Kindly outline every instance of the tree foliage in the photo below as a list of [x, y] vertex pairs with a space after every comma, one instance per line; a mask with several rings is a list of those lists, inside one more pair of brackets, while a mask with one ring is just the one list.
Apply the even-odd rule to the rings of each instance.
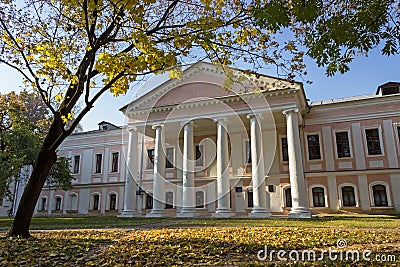
[[[9, 195], [9, 184], [14, 179], [19, 179], [22, 166], [34, 165], [44, 137], [47, 133], [50, 123], [50, 115], [46, 106], [36, 94], [23, 91], [19, 95], [14, 92], [6, 94], [0, 94], [0, 157], [1, 161], [0, 174], [0, 196]], [[51, 173], [52, 175], [48, 177], [47, 183], [52, 186], [66, 189], [71, 187], [71, 183], [72, 177], [69, 172], [69, 162], [64, 158], [59, 158], [53, 167]]]
[[294, 33], [295, 37], [293, 43], [306, 47], [307, 55], [316, 60], [318, 66], [325, 66], [327, 75], [331, 76], [338, 72], [344, 73], [349, 70], [349, 64], [356, 55], [367, 55], [369, 51], [380, 46], [383, 55], [388, 55], [400, 54], [400, 2], [396, 0], [371, 0], [329, 1], [295, 0], [291, 1], [273, 0], [259, 2], [253, 12], [257, 24], [265, 27], [274, 32], [287, 28]]

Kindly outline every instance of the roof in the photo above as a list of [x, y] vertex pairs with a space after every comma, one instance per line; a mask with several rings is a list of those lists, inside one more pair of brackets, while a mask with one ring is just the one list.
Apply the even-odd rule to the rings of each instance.
[[325, 100], [315, 101], [310, 102], [309, 105], [312, 106], [318, 106], [323, 105], [340, 103], [347, 102], [362, 100], [371, 99], [381, 97], [374, 94], [366, 94], [362, 95], [354, 96], [338, 98]]

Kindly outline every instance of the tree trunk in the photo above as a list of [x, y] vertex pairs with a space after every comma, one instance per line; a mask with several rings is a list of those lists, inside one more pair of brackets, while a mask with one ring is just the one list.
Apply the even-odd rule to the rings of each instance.
[[35, 165], [33, 171], [27, 184], [25, 188], [22, 196], [18, 206], [17, 212], [15, 216], [11, 230], [9, 234], [12, 236], [30, 237], [29, 229], [34, 210], [38, 199], [47, 177], [52, 166], [56, 162], [57, 156], [55, 151], [46, 150], [48, 148], [43, 147], [39, 154]]

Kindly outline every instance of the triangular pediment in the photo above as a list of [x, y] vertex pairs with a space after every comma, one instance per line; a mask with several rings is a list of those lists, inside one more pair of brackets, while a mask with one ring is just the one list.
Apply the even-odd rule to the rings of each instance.
[[[233, 83], [229, 90], [223, 87], [226, 82], [226, 73], [213, 64], [204, 62], [199, 62], [192, 65], [183, 71], [182, 77], [178, 79], [170, 79], [158, 86], [152, 89], [147, 93], [120, 109], [122, 112], [129, 113], [133, 111], [152, 109], [158, 107], [181, 104], [185, 102], [196, 101], [200, 99], [219, 98], [233, 96], [241, 93], [255, 91], [255, 90], [268, 91], [278, 90], [292, 88], [300, 89], [302, 84], [268, 76], [255, 74], [245, 74], [247, 78], [243, 78]], [[242, 73], [238, 70], [232, 69], [235, 73]]]

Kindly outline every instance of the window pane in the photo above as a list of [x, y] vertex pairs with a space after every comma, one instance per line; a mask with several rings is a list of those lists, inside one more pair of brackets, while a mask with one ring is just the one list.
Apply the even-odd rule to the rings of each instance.
[[99, 210], [99, 195], [95, 194], [97, 195], [93, 195], [93, 210]]
[[102, 154], [96, 154], [96, 160], [95, 173], [101, 173], [102, 167]]
[[111, 194], [110, 197], [110, 210], [116, 210], [116, 194]]
[[119, 155], [119, 153], [118, 152], [114, 152], [113, 154], [112, 152], [112, 170], [110, 171], [114, 172], [118, 172]]
[[316, 187], [312, 189], [313, 201], [314, 208], [315, 207], [325, 207], [325, 203], [324, 190], [322, 187]]
[[147, 194], [146, 197], [146, 209], [152, 209], [153, 207], [153, 199], [152, 195]]
[[204, 145], [196, 145], [196, 166], [203, 166], [204, 164], [203, 146]]
[[165, 208], [168, 209], [172, 209], [173, 207], [173, 193], [171, 192], [167, 192], [165, 196], [166, 196], [166, 201]]
[[288, 161], [288, 153], [287, 138], [283, 138], [281, 139], [282, 143], [282, 160], [284, 161]]
[[386, 187], [383, 185], [376, 185], [372, 187], [373, 189], [373, 193], [375, 206], [380, 207], [384, 206], [388, 206], [388, 204], [386, 192]]
[[320, 159], [321, 159], [320, 148], [319, 139], [319, 135], [307, 135], [308, 147], [309, 156], [309, 160]]
[[148, 156], [147, 167], [148, 169], [152, 169], [154, 165], [153, 166], [154, 162], [154, 149], [148, 149], [147, 152]]
[[173, 165], [174, 159], [174, 148], [167, 148], [166, 151], [166, 160], [165, 167], [168, 168], [172, 168], [175, 166]]
[[286, 188], [284, 192], [285, 194], [285, 207], [292, 207], [291, 189], [292, 188]]
[[348, 157], [352, 156], [350, 154], [350, 148], [349, 143], [348, 132], [337, 132], [336, 135], [336, 142], [337, 148], [338, 158]]
[[196, 192], [196, 208], [204, 208], [204, 192], [200, 191]]
[[78, 155], [74, 156], [74, 166], [73, 173], [75, 174], [79, 173], [80, 157], [81, 156]]
[[245, 147], [246, 151], [246, 163], [251, 163], [251, 143], [249, 140], [245, 142], [246, 148]]
[[342, 194], [343, 206], [356, 206], [355, 198], [354, 187], [350, 186], [346, 186], [342, 188]]
[[366, 129], [365, 131], [367, 142], [368, 154], [371, 155], [378, 155], [382, 154], [381, 151], [380, 141], [379, 136], [379, 132], [377, 128], [375, 129]]
[[253, 192], [251, 191], [247, 191], [247, 200], [248, 204], [247, 202], [249, 208], [252, 207], [254, 207], [253, 200]]

